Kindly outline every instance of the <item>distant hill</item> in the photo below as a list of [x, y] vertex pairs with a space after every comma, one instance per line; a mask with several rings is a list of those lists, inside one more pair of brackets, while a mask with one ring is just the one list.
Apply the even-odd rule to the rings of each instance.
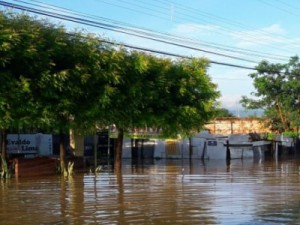
[[243, 118], [246, 117], [252, 116], [261, 117], [263, 114], [263, 110], [247, 110], [243, 108], [234, 109], [230, 108], [228, 108], [229, 112], [233, 114], [234, 116]]

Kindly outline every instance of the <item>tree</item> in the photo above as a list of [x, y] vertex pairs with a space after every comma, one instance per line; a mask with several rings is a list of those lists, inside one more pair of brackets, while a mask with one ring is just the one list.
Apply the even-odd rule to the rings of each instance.
[[268, 118], [273, 129], [281, 132], [293, 130], [295, 128], [299, 127], [300, 123], [299, 117], [300, 109], [300, 84], [299, 80], [300, 74], [300, 65], [298, 57], [292, 57], [287, 64], [273, 64], [263, 60], [256, 68], [257, 72], [249, 75], [253, 79], [256, 92], [252, 94], [257, 98], [255, 99], [243, 96], [242, 101], [243, 106], [249, 109], [264, 109], [265, 115]]
[[119, 170], [121, 165], [122, 145], [123, 135], [127, 132], [135, 128], [143, 128], [148, 127], [161, 129], [164, 135], [170, 137], [187, 136], [193, 131], [201, 129], [207, 121], [211, 119], [214, 114], [215, 108], [215, 101], [219, 94], [216, 90], [216, 86], [211, 81], [206, 72], [208, 64], [206, 60], [200, 59], [185, 60], [173, 61], [169, 59], [164, 59], [143, 53], [122, 50], [118, 52], [119, 56], [119, 71], [121, 82], [114, 87], [114, 94], [111, 99], [111, 104], [103, 111], [110, 112], [106, 117], [111, 124], [115, 124], [118, 130], [118, 135], [116, 151], [115, 169]]
[[14, 126], [24, 126], [29, 125], [55, 133], [59, 133], [61, 137], [60, 152], [61, 170], [64, 171], [65, 151], [62, 140], [72, 127], [78, 128], [83, 132], [95, 124], [98, 109], [98, 105], [105, 104], [109, 90], [109, 85], [119, 81], [110, 70], [110, 59], [113, 51], [97, 37], [85, 36], [79, 32], [69, 33], [63, 28], [44, 21], [35, 20], [25, 15], [3, 15], [3, 33], [8, 35], [5, 43], [3, 41], [3, 57], [1, 75], [3, 89], [8, 91], [0, 93], [1, 107], [0, 115], [2, 119], [0, 123], [2, 130]]
[[164, 85], [161, 86], [159, 90], [161, 103], [159, 110], [161, 113], [156, 115], [162, 127], [164, 134], [175, 137], [179, 135], [183, 137], [188, 136], [195, 131], [199, 131], [209, 120], [213, 118], [216, 108], [216, 100], [219, 96], [219, 92], [216, 90], [217, 86], [213, 83], [207, 73], [208, 63], [205, 59], [199, 59], [196, 58], [192, 59], [184, 59], [172, 62], [172, 63], [167, 72], [158, 77], [158, 80], [165, 80]]
[[52, 65], [47, 73], [42, 77], [38, 88], [40, 92], [39, 99], [43, 110], [43, 114], [42, 118], [47, 118], [51, 124], [52, 128], [58, 132], [61, 136], [61, 169], [65, 168], [64, 164], [65, 152], [63, 144], [64, 135], [69, 134], [69, 130], [75, 128], [84, 134], [86, 130], [90, 130], [91, 127], [95, 127], [96, 121], [104, 123], [105, 119], [106, 111], [101, 110], [102, 106], [107, 101], [111, 84], [118, 83], [118, 79], [110, 69], [112, 67], [110, 64], [113, 52], [111, 48], [98, 39], [91, 36], [84, 36], [80, 33], [66, 34], [64, 33], [61, 40], [64, 44], [59, 46], [54, 44], [55, 51], [51, 57]]
[[[34, 76], [37, 71], [35, 65], [40, 62], [38, 55], [35, 48], [31, 43], [35, 41], [36, 35], [33, 29], [28, 29], [31, 24], [33, 28], [36, 24], [34, 23], [28, 23], [28, 18], [16, 16], [12, 14], [0, 14], [1, 29], [1, 44], [0, 51], [1, 55], [0, 86], [1, 90], [0, 97], [0, 116], [1, 142], [1, 151], [4, 158], [6, 157], [5, 145], [7, 130], [9, 128], [19, 128], [27, 125], [31, 123], [36, 111], [32, 95], [28, 78]], [[32, 65], [34, 61], [36, 64]]]
[[120, 78], [120, 82], [111, 86], [110, 97], [109, 103], [97, 111], [107, 112], [105, 116], [107, 125], [113, 124], [117, 127], [118, 133], [115, 155], [115, 167], [116, 171], [120, 171], [121, 166], [122, 146], [124, 133], [136, 127], [140, 127], [146, 124], [145, 121], [147, 117], [145, 104], [147, 104], [145, 100], [149, 94], [143, 86], [148, 82], [145, 72], [149, 66], [147, 57], [145, 54], [141, 54], [137, 52], [129, 52], [123, 49], [120, 49], [114, 53], [114, 58], [109, 62], [115, 65], [115, 73]]
[[228, 109], [224, 108], [219, 108], [221, 109], [217, 109], [216, 112], [216, 117], [234, 117], [234, 116]]
[[31, 126], [55, 133], [59, 133], [61, 137], [61, 147], [60, 151], [61, 171], [65, 171], [65, 150], [63, 144], [63, 138], [65, 134], [69, 134], [69, 129], [77, 128], [83, 133], [97, 124], [101, 126], [116, 125], [118, 133], [115, 168], [120, 170], [123, 137], [125, 133], [135, 128], [143, 128], [148, 127], [161, 129], [164, 135], [175, 137], [179, 135], [188, 136], [191, 132], [201, 129], [205, 123], [213, 117], [215, 112], [215, 101], [219, 94], [207, 73], [208, 62], [204, 59], [195, 59], [173, 60], [166, 58], [161, 58], [141, 52], [118, 49], [114, 46], [108, 46], [100, 38], [78, 32], [70, 33], [63, 28], [44, 21], [36, 20], [25, 15], [18, 15], [2, 14], [1, 20], [2, 42], [1, 49], [1, 86], [5, 91], [0, 94], [0, 128], [4, 130], [10, 127]]

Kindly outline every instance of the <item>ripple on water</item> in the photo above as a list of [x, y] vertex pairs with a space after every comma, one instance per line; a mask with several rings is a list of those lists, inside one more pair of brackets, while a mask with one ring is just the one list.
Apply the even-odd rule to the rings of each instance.
[[259, 164], [252, 162], [242, 162], [236, 161], [230, 166], [209, 161], [202, 163], [202, 161], [194, 161], [192, 165], [179, 161], [175, 161], [149, 165], [140, 169], [138, 165], [133, 168], [126, 165], [122, 175], [109, 172], [104, 172], [96, 176], [92, 174], [77, 174], [68, 180], [57, 177], [12, 180], [1, 183], [0, 194], [0, 225], [49, 224], [178, 224], [300, 224], [300, 201], [299, 188], [300, 184], [299, 163], [296, 159], [288, 161], [268, 162]]

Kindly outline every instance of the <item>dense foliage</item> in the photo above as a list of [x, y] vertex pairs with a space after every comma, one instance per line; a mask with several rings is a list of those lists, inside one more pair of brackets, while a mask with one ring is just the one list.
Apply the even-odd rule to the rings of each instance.
[[[8, 128], [15, 127], [31, 126], [54, 133], [68, 134], [70, 128], [82, 133], [95, 129], [96, 124], [103, 126], [115, 124], [120, 134], [119, 139], [121, 143], [123, 134], [132, 128], [145, 127], [161, 128], [167, 136], [188, 135], [193, 131], [201, 129], [215, 114], [216, 103], [219, 93], [207, 74], [208, 62], [204, 59], [191, 59], [173, 60], [135, 51], [131, 51], [107, 44], [105, 40], [91, 34], [85, 35], [80, 32], [67, 32], [65, 28], [24, 15], [0, 13], [0, 89], [0, 128], [3, 134]], [[61, 149], [61, 158], [63, 163], [65, 149]], [[122, 152], [120, 145], [117, 156]]]
[[216, 112], [216, 117], [234, 117], [236, 116], [227, 109], [225, 108], [219, 108], [221, 109], [217, 109]]
[[265, 115], [274, 131], [282, 132], [286, 132], [299, 129], [300, 123], [300, 63], [298, 57], [292, 57], [288, 63], [284, 64], [274, 64], [264, 61], [261, 62], [256, 68], [257, 72], [249, 75], [253, 79], [256, 92], [254, 93], [255, 99], [246, 97], [244, 96], [242, 100], [243, 105], [249, 109], [257, 109], [259, 108], [264, 109]]

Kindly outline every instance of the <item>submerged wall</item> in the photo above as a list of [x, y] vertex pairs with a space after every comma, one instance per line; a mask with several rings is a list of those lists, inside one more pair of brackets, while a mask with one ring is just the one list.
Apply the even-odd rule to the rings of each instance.
[[210, 133], [217, 134], [223, 134], [225, 135], [243, 133], [266, 133], [270, 132], [270, 128], [265, 125], [265, 120], [264, 120], [257, 118], [218, 118], [213, 121], [204, 127], [210, 131]]

